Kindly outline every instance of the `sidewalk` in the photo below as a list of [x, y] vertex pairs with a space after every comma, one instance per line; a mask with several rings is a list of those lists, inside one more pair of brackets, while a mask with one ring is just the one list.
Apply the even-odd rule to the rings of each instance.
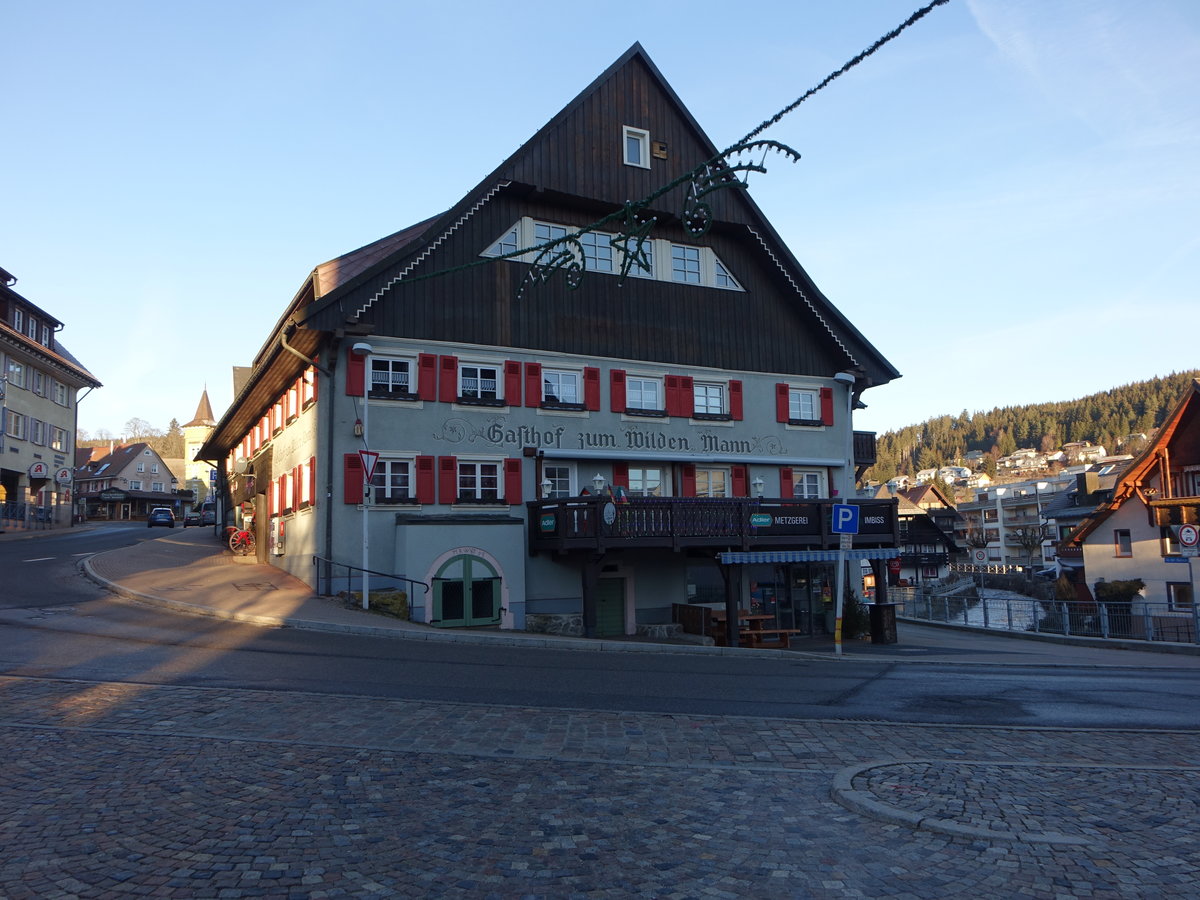
[[[214, 539], [211, 528], [176, 529], [134, 546], [94, 555], [82, 564], [88, 576], [123, 597], [189, 614], [216, 617], [257, 625], [355, 634], [411, 640], [467, 642], [612, 652], [745, 654], [832, 659], [836, 653], [831, 638], [817, 637], [795, 641], [789, 650], [732, 648], [686, 643], [657, 642], [649, 639], [589, 639], [490, 629], [440, 629], [344, 606], [332, 599], [316, 596], [305, 583], [272, 566], [232, 555]], [[903, 622], [898, 624], [899, 643], [878, 646], [865, 639], [843, 642], [842, 658], [883, 663], [943, 662], [1030, 666], [1116, 666], [1200, 668], [1200, 655], [1154, 652], [1157, 648], [1129, 650], [1116, 646], [1087, 646], [955, 630]]]

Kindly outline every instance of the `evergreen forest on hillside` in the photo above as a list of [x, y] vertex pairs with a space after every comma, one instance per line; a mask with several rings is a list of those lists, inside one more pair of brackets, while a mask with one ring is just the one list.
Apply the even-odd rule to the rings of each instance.
[[957, 464], [968, 451], [978, 450], [988, 454], [993, 467], [995, 459], [1011, 454], [1019, 448], [1031, 448], [1050, 453], [1068, 442], [1087, 441], [1104, 447], [1110, 454], [1139, 452], [1144, 443], [1126, 440], [1132, 435], [1153, 433], [1200, 375], [1199, 369], [1117, 387], [1109, 391], [1069, 401], [999, 408], [970, 414], [964, 409], [958, 416], [944, 415], [877, 437], [877, 463], [863, 475], [865, 479], [883, 483], [898, 474], [914, 474], [921, 469]]

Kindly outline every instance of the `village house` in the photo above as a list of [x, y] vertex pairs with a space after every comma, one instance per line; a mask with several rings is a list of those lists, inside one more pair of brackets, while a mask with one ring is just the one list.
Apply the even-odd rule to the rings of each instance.
[[896, 553], [896, 501], [857, 500], [855, 480], [874, 460], [874, 434], [853, 431], [852, 414], [864, 391], [898, 377], [897, 372], [815, 286], [718, 151], [637, 44], [451, 208], [314, 268], [286, 307], [229, 408], [196, 455], [219, 466], [233, 521], [255, 529], [261, 557], [325, 592], [392, 586], [406, 590], [412, 619], [440, 627], [493, 626], [601, 636], [631, 634], [671, 622], [676, 604], [719, 602], [766, 616], [780, 629], [820, 633], [836, 575], [838, 552], [831, 511], [839, 499], [859, 508], [859, 529], [848, 558], [878, 566]]

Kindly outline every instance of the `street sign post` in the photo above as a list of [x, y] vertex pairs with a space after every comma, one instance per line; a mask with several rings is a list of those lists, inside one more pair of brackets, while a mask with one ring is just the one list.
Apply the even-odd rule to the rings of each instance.
[[842, 656], [842, 631], [844, 603], [846, 552], [852, 548], [853, 536], [859, 532], [859, 506], [851, 504], [833, 504], [831, 512], [830, 530], [840, 536], [835, 585], [836, 592], [835, 605], [835, 656]]

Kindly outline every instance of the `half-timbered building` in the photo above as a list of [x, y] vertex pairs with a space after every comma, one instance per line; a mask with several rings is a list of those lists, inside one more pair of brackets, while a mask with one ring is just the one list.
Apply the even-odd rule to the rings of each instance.
[[371, 585], [407, 584], [413, 619], [433, 624], [624, 634], [671, 620], [673, 603], [754, 603], [794, 631], [820, 630], [837, 554], [829, 509], [837, 499], [860, 504], [860, 527], [851, 554], [879, 559], [895, 553], [895, 501], [852, 500], [856, 472], [874, 461], [874, 435], [852, 432], [852, 411], [864, 390], [898, 377], [894, 369], [820, 292], [735, 177], [737, 165], [708, 139], [640, 46], [635, 45], [452, 208], [313, 269], [255, 359], [252, 375], [199, 454], [222, 465], [235, 511], [253, 516], [262, 554], [325, 592], [361, 583], [355, 568], [369, 570]]

